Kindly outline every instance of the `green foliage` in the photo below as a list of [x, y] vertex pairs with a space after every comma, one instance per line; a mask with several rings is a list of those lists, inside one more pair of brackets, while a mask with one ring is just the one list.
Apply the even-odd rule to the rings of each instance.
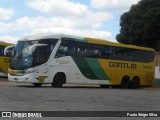
[[131, 44], [141, 46], [149, 47], [153, 48], [157, 51], [160, 51], [160, 0], [142, 0], [137, 3], [139, 4], [132, 5], [129, 11], [125, 13], [121, 16], [120, 23], [121, 28], [120, 30], [120, 34], [117, 35], [116, 38], [118, 42], [127, 44]]

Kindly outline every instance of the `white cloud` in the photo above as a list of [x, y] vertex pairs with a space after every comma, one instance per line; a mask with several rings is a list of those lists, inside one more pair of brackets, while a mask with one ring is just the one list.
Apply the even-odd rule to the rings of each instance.
[[0, 36], [0, 41], [2, 41], [10, 43], [16, 44], [16, 43], [18, 39], [17, 37], [11, 36]]
[[62, 17], [66, 19], [69, 18], [73, 18], [84, 19], [91, 18], [88, 20], [96, 20], [98, 19], [99, 21], [110, 20], [114, 17], [113, 16], [112, 14], [107, 12], [93, 11], [88, 8], [88, 6], [77, 2], [72, 2], [68, 0], [57, 0], [29, 0], [26, 2], [28, 6], [39, 11], [43, 12], [55, 17]]
[[82, 30], [84, 31], [77, 29], [68, 28], [58, 27], [52, 27], [54, 28], [46, 29], [48, 28], [44, 29], [43, 28], [41, 29], [34, 29], [33, 32], [34, 34], [47, 33], [51, 33], [62, 34], [60, 33], [66, 34], [79, 36], [86, 37], [92, 37], [104, 39], [108, 39], [110, 38], [112, 34], [111, 33], [106, 31], [90, 30]]
[[[103, 38], [107, 39], [107, 38], [111, 37], [111, 33], [106, 31], [103, 31], [99, 30], [102, 24], [103, 23], [99, 22], [99, 18], [96, 19], [96, 18], [91, 21], [90, 20], [91, 18], [82, 19], [74, 18], [66, 18], [68, 19], [62, 18], [54, 18], [56, 17], [48, 18], [40, 16], [39, 17], [29, 18], [30, 17], [25, 17], [18, 19], [14, 22], [12, 23], [8, 23], [2, 22], [0, 23], [0, 27], [5, 29], [0, 29], [0, 32], [3, 33], [9, 33], [15, 31], [20, 31], [24, 33], [26, 36], [26, 33], [29, 34], [49, 33], [62, 33], [74, 35], [85, 36], [90, 36], [99, 38]], [[89, 19], [86, 21], [84, 20]], [[95, 15], [91, 16], [94, 17], [94, 16]]]
[[3, 9], [5, 8], [0, 8], [0, 20], [8, 20], [15, 14], [15, 10], [13, 8]]
[[[88, 6], [77, 2], [72, 2], [68, 0], [27, 0], [26, 2], [28, 6], [32, 8], [48, 14], [49, 16], [50, 17], [38, 16], [33, 17], [25, 16], [17, 19], [11, 22], [1, 21], [0, 24], [0, 28], [4, 29], [0, 29], [0, 33], [5, 34], [11, 33], [17, 31], [15, 32], [22, 35], [20, 36], [33, 34], [50, 33], [61, 33], [74, 35], [83, 36], [93, 37], [105, 39], [111, 39], [112, 33], [104, 30], [100, 30], [103, 26], [106, 21], [113, 19], [113, 15], [111, 13], [99, 11], [95, 11], [91, 10]], [[12, 39], [11, 36], [2, 36], [4, 40], [11, 39]], [[13, 42], [17, 39], [13, 37]]]
[[66, 33], [74, 35], [78, 35], [87, 36], [85, 35], [102, 38], [106, 38], [111, 36], [111, 33], [106, 31], [102, 31], [100, 30], [105, 22], [109, 20], [113, 19], [113, 15], [111, 13], [99, 11], [94, 11], [90, 9], [87, 5], [76, 2], [75, 2], [68, 0], [30, 0], [26, 1], [27, 5], [33, 9], [35, 9], [42, 12], [47, 13], [52, 18], [48, 18], [40, 17], [30, 19], [26, 17], [16, 21], [23, 24], [25, 23], [29, 23], [27, 27], [35, 26], [32, 29], [34, 33], [44, 32], [57, 33]]
[[88, 10], [88, 6], [83, 4], [72, 2], [71, 2], [68, 0], [28, 0], [27, 3], [28, 6], [34, 9], [38, 10], [42, 12], [48, 13], [54, 15], [61, 15], [65, 16], [72, 15], [78, 15], [83, 16], [86, 12]]
[[139, 0], [91, 0], [91, 6], [94, 8], [102, 10], [117, 11], [121, 10], [119, 11], [125, 11], [129, 9], [132, 4], [136, 4]]
[[[111, 37], [111, 33], [106, 31], [101, 31], [97, 30], [97, 26], [94, 23], [94, 21], [87, 22], [87, 23], [82, 20], [69, 19], [61, 18], [49, 18], [39, 17], [31, 19], [30, 20], [27, 16], [16, 21], [19, 29], [24, 29], [28, 31], [30, 30], [29, 35], [31, 32], [31, 34], [48, 33], [61, 33], [74, 35], [85, 36], [90, 36], [100, 38], [106, 38], [104, 39]], [[44, 24], [41, 24], [42, 23]]]

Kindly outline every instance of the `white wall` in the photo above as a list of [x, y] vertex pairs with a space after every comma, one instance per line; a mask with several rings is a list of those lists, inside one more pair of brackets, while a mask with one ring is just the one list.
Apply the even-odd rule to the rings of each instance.
[[160, 78], [160, 73], [159, 66], [156, 66], [155, 69], [155, 78], [158, 78], [156, 79]]

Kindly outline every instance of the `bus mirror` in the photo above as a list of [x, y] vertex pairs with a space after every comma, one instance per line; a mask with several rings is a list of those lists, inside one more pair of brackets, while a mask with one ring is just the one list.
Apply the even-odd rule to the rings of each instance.
[[46, 46], [48, 45], [46, 44], [35, 44], [31, 46], [30, 46], [29, 50], [29, 54], [32, 54], [35, 50], [37, 47]]
[[12, 46], [7, 46], [4, 50], [4, 54], [5, 56], [9, 56], [10, 58], [13, 48], [15, 48], [15, 45], [10, 45]]

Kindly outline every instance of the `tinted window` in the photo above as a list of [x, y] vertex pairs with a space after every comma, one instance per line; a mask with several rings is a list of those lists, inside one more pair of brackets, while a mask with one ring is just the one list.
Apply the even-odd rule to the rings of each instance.
[[81, 42], [76, 42], [76, 55], [79, 56], [87, 56], [85, 57], [89, 56], [88, 57], [92, 55], [91, 46], [92, 45], [87, 43]]
[[[36, 66], [44, 63], [47, 62], [48, 58], [48, 54], [47, 53], [48, 51], [46, 46], [40, 46], [42, 47], [37, 47], [33, 55], [34, 62], [33, 60], [34, 64], [34, 66]], [[43, 57], [42, 58], [42, 56], [43, 56]]]
[[141, 50], [137, 50], [136, 49], [135, 54], [136, 52], [135, 61], [141, 62], [145, 62], [146, 60], [145, 59], [146, 55], [145, 57], [145, 51]]
[[99, 58], [107, 58], [107, 47], [102, 45], [93, 45], [92, 48], [92, 57]]
[[126, 49], [124, 48], [112, 46], [108, 46], [108, 58], [111, 59], [124, 60], [126, 60], [125, 55], [126, 57]]
[[150, 62], [154, 60], [154, 52], [148, 51], [140, 50], [129, 48], [119, 47], [115, 46], [111, 46], [95, 44], [88, 43], [84, 42], [80, 42], [75, 39], [69, 38], [63, 38], [60, 46], [57, 52], [56, 57], [71, 56], [80, 56], [84, 57], [99, 58], [104, 58], [116, 60], [132, 61], [139, 62]]
[[149, 51], [139, 50], [128, 48], [119, 47], [113, 46], [108, 46], [108, 57], [107, 57], [108, 59], [123, 60], [129, 61], [142, 62], [152, 62], [154, 59], [154, 52]]
[[73, 56], [75, 53], [75, 45], [74, 41], [66, 40], [62, 40], [61, 44], [57, 52], [56, 57], [70, 56]]
[[123, 60], [131, 61], [135, 61], [135, 56], [136, 54], [134, 49], [132, 49], [126, 48], [124, 52], [123, 58], [126, 58]]
[[47, 46], [45, 46], [37, 47], [34, 53], [33, 52], [33, 57], [34, 61], [33, 66], [36, 66], [44, 63], [47, 62], [54, 48], [56, 43], [57, 43], [58, 39], [43, 39], [37, 42], [40, 44], [47, 44]]
[[146, 62], [150, 62], [154, 61], [154, 52], [148, 51], [146, 51]]
[[0, 46], [0, 56], [4, 56], [4, 52], [5, 46]]

